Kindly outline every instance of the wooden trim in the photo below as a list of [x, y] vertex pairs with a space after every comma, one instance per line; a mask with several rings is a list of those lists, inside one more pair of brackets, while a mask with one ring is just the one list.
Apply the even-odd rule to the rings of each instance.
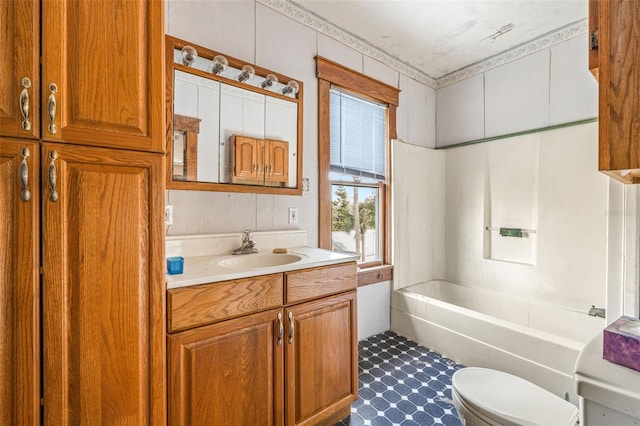
[[364, 269], [358, 269], [357, 278], [357, 286], [360, 287], [381, 282], [385, 281], [389, 281], [393, 279], [393, 265], [382, 265], [380, 266], [372, 267]]
[[319, 147], [318, 151], [319, 171], [319, 219], [318, 228], [319, 247], [330, 250], [332, 249], [331, 226], [332, 221], [331, 212], [331, 208], [322, 208], [325, 206], [331, 206], [331, 182], [329, 178], [330, 162], [330, 92], [331, 82], [320, 79], [318, 81], [318, 141]]
[[[385, 171], [386, 175], [386, 182], [380, 187], [381, 223], [382, 240], [381, 255], [382, 261], [385, 265], [389, 265], [392, 259], [391, 188], [392, 175], [391, 164], [391, 139], [397, 138], [396, 120], [399, 90], [369, 77], [346, 68], [322, 57], [316, 56], [318, 75], [318, 136], [319, 198], [319, 220], [318, 229], [319, 247], [332, 250], [331, 227], [331, 187], [332, 183], [329, 178], [330, 162], [330, 90], [332, 84], [340, 85], [345, 83], [347, 88], [379, 100], [389, 103], [387, 111], [387, 131], [386, 152], [387, 158]], [[396, 97], [392, 99], [380, 97], [380, 92], [384, 87], [392, 89]]]
[[599, 32], [600, 25], [599, 18], [599, 0], [589, 0], [588, 29], [588, 37], [589, 51], [588, 66], [595, 79], [598, 80], [599, 63], [598, 52], [599, 48], [593, 48], [591, 41], [592, 34], [597, 31]]
[[383, 200], [380, 201], [383, 206], [383, 212], [382, 223], [383, 223], [385, 239], [383, 239], [383, 254], [382, 259], [385, 264], [390, 265], [392, 262], [392, 209], [392, 183], [393, 179], [392, 160], [392, 147], [391, 140], [397, 139], [397, 129], [396, 106], [390, 105], [388, 111], [388, 141], [386, 149], [386, 183], [384, 189]]
[[391, 105], [399, 106], [399, 89], [355, 71], [320, 56], [316, 56], [316, 75], [318, 79], [325, 80], [337, 85], [368, 96]]

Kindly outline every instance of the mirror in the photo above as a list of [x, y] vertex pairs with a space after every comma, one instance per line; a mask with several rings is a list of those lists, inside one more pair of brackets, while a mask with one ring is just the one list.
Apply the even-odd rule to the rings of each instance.
[[221, 59], [220, 53], [166, 35], [167, 77], [167, 188], [300, 195], [302, 176], [302, 83], [288, 77], [228, 56]]

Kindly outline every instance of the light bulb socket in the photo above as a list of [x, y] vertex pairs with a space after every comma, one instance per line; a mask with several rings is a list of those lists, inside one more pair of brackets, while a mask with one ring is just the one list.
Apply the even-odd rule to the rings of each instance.
[[276, 75], [272, 74], [268, 74], [265, 78], [265, 79], [261, 85], [262, 89], [268, 89], [275, 85], [277, 82], [278, 84], [278, 79]]
[[282, 89], [282, 93], [285, 95], [291, 94], [295, 95], [299, 90], [299, 85], [296, 81], [292, 80], [288, 82], [286, 87]]
[[195, 48], [189, 45], [185, 46], [181, 49], [182, 53], [182, 58], [183, 64], [187, 66], [191, 66], [195, 61], [198, 56], [198, 54]]
[[255, 76], [255, 72], [254, 68], [250, 65], [244, 65], [242, 69], [240, 74], [238, 77], [238, 81], [243, 82], [249, 80]]
[[211, 72], [216, 75], [226, 70], [228, 66], [228, 61], [224, 56], [220, 55], [216, 55], [213, 59], [212, 70]]

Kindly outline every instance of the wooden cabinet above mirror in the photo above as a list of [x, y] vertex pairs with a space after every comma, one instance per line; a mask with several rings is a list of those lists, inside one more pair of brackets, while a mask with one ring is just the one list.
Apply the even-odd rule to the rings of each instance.
[[[300, 195], [302, 191], [302, 120], [303, 84], [295, 79], [171, 36], [166, 35], [167, 83], [167, 189], [182, 189]], [[247, 65], [256, 72], [244, 74]]]

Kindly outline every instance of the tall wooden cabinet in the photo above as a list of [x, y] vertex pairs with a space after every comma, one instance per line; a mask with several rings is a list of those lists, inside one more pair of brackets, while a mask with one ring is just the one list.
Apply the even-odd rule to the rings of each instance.
[[589, 41], [590, 47], [589, 68], [599, 81], [599, 169], [612, 177], [626, 183], [640, 183], [640, 69], [637, 65], [640, 60], [640, 2], [636, 0], [589, 0], [589, 22], [590, 28]]
[[[65, 0], [0, 0], [0, 41], [12, 58], [0, 64], [0, 170], [1, 206], [0, 273], [0, 424], [33, 425], [98, 424], [166, 424], [164, 295], [163, 158], [163, 2], [154, 0], [77, 1]], [[29, 189], [31, 197], [24, 198], [24, 188]]]

